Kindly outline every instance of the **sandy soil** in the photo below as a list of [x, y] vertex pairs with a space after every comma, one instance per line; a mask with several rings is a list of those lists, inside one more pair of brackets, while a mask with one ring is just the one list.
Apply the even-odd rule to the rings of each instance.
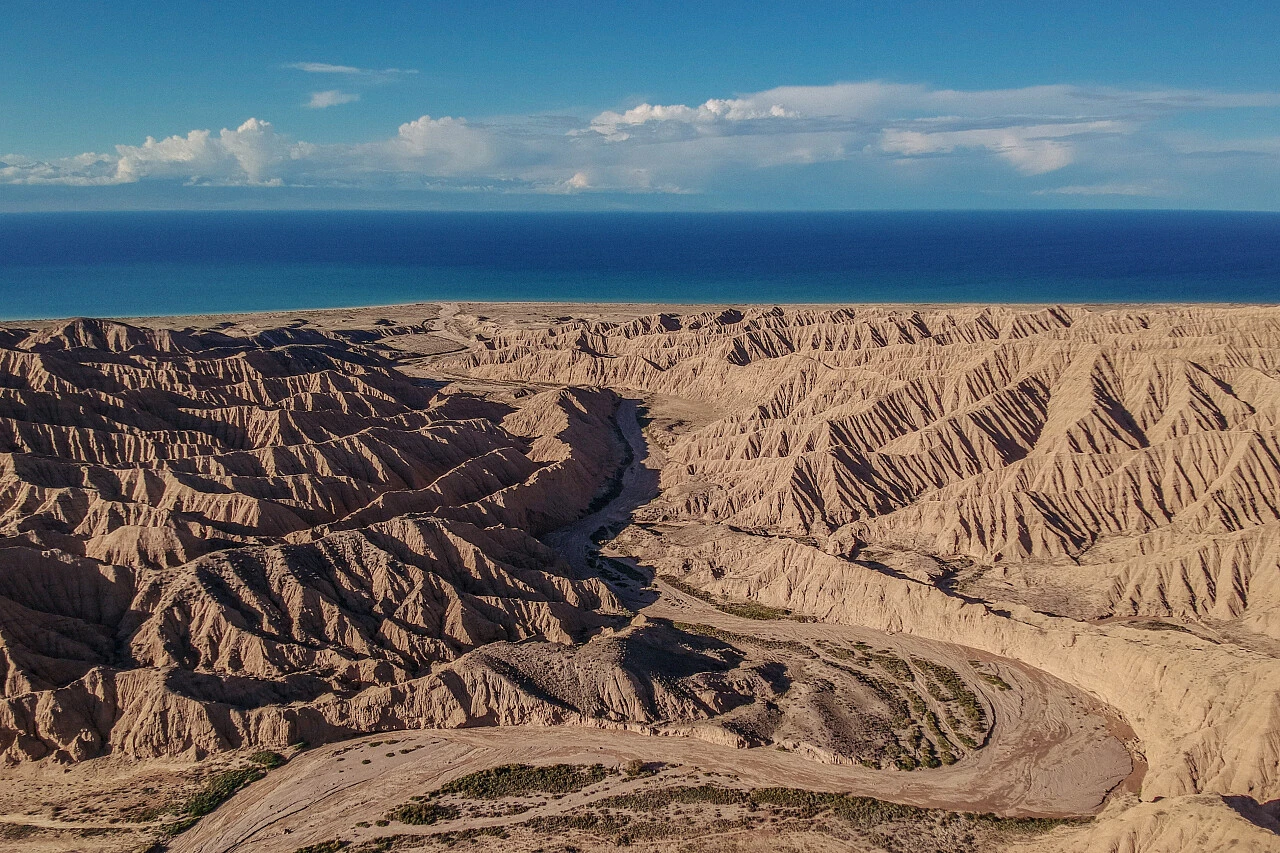
[[[705, 778], [723, 777], [749, 787], [786, 786], [822, 791], [843, 791], [924, 805], [935, 804], [941, 790], [948, 799], [985, 774], [981, 768], [956, 767], [940, 772], [949, 778], [915, 781], [909, 777], [930, 774], [895, 774], [901, 781], [853, 768], [817, 764], [797, 755], [771, 750], [737, 750], [695, 740], [576, 728], [528, 729], [497, 729], [402, 733], [344, 743], [306, 752], [265, 782], [254, 786], [173, 844], [174, 853], [229, 853], [233, 851], [288, 851], [334, 838], [361, 842], [392, 832], [378, 827], [357, 828], [356, 823], [376, 821], [393, 806], [466, 773], [509, 763], [551, 764], [555, 763], [620, 765], [632, 759], [678, 765]], [[579, 810], [589, 796], [575, 794], [528, 813], [528, 817]], [[395, 826], [395, 833], [426, 834], [477, 825], [474, 821], [455, 824], [443, 823], [426, 828]], [[968, 801], [969, 810], [982, 810], [982, 796]], [[616, 790], [592, 790], [591, 799]]]

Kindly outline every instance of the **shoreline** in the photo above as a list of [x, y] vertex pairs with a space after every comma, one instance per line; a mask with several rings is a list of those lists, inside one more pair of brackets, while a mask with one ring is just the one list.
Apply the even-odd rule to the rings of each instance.
[[1013, 310], [1034, 310], [1061, 308], [1103, 311], [1127, 310], [1211, 309], [1218, 310], [1264, 309], [1280, 307], [1280, 301], [1226, 301], [1212, 302], [1178, 301], [1071, 302], [1066, 301], [1024, 302], [971, 301], [961, 302], [884, 302], [850, 301], [846, 302], [726, 301], [704, 302], [541, 300], [416, 300], [412, 301], [333, 307], [271, 309], [223, 312], [164, 314], [91, 314], [28, 318], [0, 318], [0, 326], [15, 327], [30, 324], [44, 326], [82, 319], [97, 319], [142, 326], [178, 327], [182, 323], [194, 327], [212, 323], [230, 322], [236, 325], [257, 319], [288, 316], [309, 322], [332, 319], [336, 315], [346, 315], [345, 319], [355, 319], [351, 314], [417, 314], [422, 310], [438, 312], [442, 306], [453, 305], [470, 313], [482, 312], [486, 307], [498, 314], [524, 310], [550, 312], [554, 309], [568, 309], [599, 314], [612, 313], [639, 316], [660, 313], [686, 314], [737, 308], [761, 309], [766, 308], [825, 310], [935, 311], [997, 308]]

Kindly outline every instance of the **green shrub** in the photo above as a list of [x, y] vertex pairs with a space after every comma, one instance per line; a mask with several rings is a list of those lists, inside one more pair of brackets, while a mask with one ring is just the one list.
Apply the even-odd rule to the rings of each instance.
[[265, 771], [257, 767], [252, 767], [220, 773], [210, 778], [206, 783], [204, 788], [180, 807], [180, 814], [190, 817], [198, 818], [210, 813], [232, 796], [241, 788], [265, 776]]
[[671, 622], [672, 627], [685, 633], [709, 637], [731, 645], [738, 644], [747, 644], [765, 648], [791, 651], [810, 658], [815, 656], [812, 650], [804, 644], [794, 641], [777, 640], [757, 637], [738, 633], [702, 624], [679, 622]]
[[412, 825], [431, 825], [442, 821], [453, 820], [460, 816], [460, 810], [453, 806], [431, 803], [406, 803], [388, 812], [385, 818]]
[[1014, 688], [997, 674], [979, 671], [977, 674], [984, 680], [998, 689], [1004, 691], [1008, 691]]
[[872, 653], [867, 656], [883, 669], [899, 681], [904, 682], [911, 682], [915, 680], [915, 676], [911, 668], [905, 660], [891, 653]]
[[199, 821], [199, 817], [193, 816], [187, 816], [165, 825], [161, 831], [164, 835], [171, 837], [178, 835], [195, 825]]
[[623, 771], [628, 778], [637, 778], [654, 775], [658, 772], [662, 765], [661, 763], [650, 764], [643, 761], [642, 759], [637, 758], [629, 761], [623, 766]]
[[250, 756], [249, 760], [253, 763], [268, 769], [273, 769], [282, 766], [287, 763], [287, 759], [280, 753], [272, 751], [260, 751]]
[[728, 614], [742, 618], [757, 620], [780, 620], [789, 618], [791, 614], [789, 610], [773, 607], [757, 602], [750, 601], [741, 603], [725, 603], [716, 605], [717, 609]]
[[437, 796], [451, 794], [480, 799], [492, 799], [537, 793], [558, 794], [572, 793], [603, 780], [610, 772], [602, 765], [581, 765], [559, 764], [544, 766], [533, 766], [525, 764], [509, 764], [470, 774], [447, 783], [434, 792]]
[[985, 824], [1001, 833], [1016, 835], [1039, 835], [1050, 831], [1060, 826], [1080, 826], [1090, 823], [1093, 819], [1088, 817], [1078, 818], [1042, 818], [1014, 817], [1004, 818], [989, 814], [974, 815], [975, 820], [981, 824]]

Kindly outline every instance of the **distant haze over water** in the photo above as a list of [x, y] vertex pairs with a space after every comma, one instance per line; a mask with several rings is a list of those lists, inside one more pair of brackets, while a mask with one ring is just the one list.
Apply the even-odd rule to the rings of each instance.
[[426, 300], [586, 301], [712, 303], [871, 302], [1280, 302], [1280, 214], [1211, 212], [1077, 212], [611, 213], [334, 212], [231, 212], [53, 213], [0, 215], [0, 318], [157, 315], [358, 306]]

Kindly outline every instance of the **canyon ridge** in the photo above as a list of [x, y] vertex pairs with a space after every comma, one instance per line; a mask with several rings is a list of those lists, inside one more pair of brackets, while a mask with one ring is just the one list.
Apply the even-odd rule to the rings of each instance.
[[316, 853], [469, 849], [488, 851], [1076, 851], [1080, 853], [1280, 850], [1280, 308], [1197, 306], [698, 306], [437, 303], [268, 314], [15, 323], [0, 328], [0, 834], [5, 850]]

